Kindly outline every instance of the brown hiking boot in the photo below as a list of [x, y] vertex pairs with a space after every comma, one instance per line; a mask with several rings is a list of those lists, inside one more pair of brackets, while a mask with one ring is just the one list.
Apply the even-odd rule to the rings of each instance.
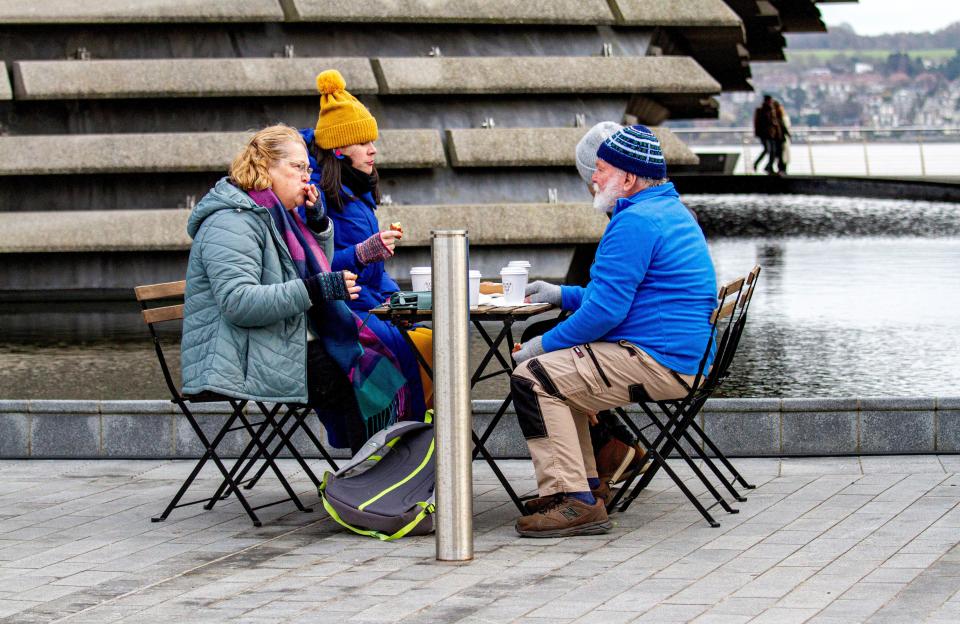
[[612, 529], [612, 523], [608, 517], [603, 501], [598, 499], [593, 505], [589, 505], [573, 497], [558, 494], [537, 513], [519, 518], [515, 526], [517, 533], [522, 536], [540, 538], [603, 534]]
[[646, 462], [645, 452], [638, 444], [628, 445], [615, 438], [611, 438], [597, 453], [596, 460], [599, 477], [602, 483], [618, 483], [624, 481], [628, 475], [636, 471], [644, 471]]
[[[524, 508], [528, 514], [537, 513], [554, 499], [556, 495], [554, 494], [528, 500], [524, 502]], [[597, 500], [603, 501], [604, 506], [612, 499], [613, 493], [610, 488], [608, 483], [601, 481], [600, 487], [591, 490], [591, 492]]]

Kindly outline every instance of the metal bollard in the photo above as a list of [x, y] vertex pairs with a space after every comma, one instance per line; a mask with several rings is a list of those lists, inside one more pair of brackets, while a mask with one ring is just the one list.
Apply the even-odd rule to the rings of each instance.
[[466, 230], [442, 230], [432, 232], [433, 354], [436, 455], [436, 514], [435, 519], [436, 559], [443, 561], [468, 561], [473, 559], [472, 468], [472, 419], [468, 363], [469, 302], [468, 297], [468, 239]]

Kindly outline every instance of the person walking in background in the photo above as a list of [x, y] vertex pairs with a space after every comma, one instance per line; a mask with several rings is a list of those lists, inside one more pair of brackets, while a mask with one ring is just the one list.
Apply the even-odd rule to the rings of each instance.
[[[357, 299], [361, 291], [352, 272], [331, 270], [327, 259], [333, 248], [334, 225], [321, 211], [318, 190], [311, 184], [306, 145], [296, 129], [280, 124], [256, 132], [233, 162], [229, 174], [198, 202], [189, 217], [187, 231], [193, 240], [187, 267], [181, 354], [183, 394], [195, 396], [210, 392], [250, 401], [293, 402], [326, 408], [324, 421], [331, 446], [359, 449], [371, 434], [371, 425], [387, 414], [405, 390], [402, 376], [372, 332], [366, 331], [344, 303]], [[300, 206], [306, 207], [306, 220], [297, 215]]]
[[754, 171], [758, 170], [761, 163], [766, 156], [767, 163], [765, 170], [770, 176], [775, 174], [775, 164], [779, 162], [779, 149], [781, 145], [783, 135], [776, 111], [773, 97], [765, 93], [761, 106], [754, 111], [754, 129], [755, 135], [761, 142], [763, 149], [760, 155], [754, 162]]
[[779, 146], [778, 171], [781, 176], [787, 174], [787, 167], [790, 161], [791, 125], [790, 119], [782, 103], [774, 99], [774, 106], [777, 120], [781, 129]]
[[316, 127], [300, 131], [309, 148], [310, 164], [313, 170], [311, 181], [320, 189], [321, 201], [334, 225], [335, 252], [331, 263], [334, 270], [348, 270], [358, 275], [357, 282], [362, 288], [359, 298], [348, 303], [349, 307], [366, 319], [367, 325], [396, 357], [409, 387], [411, 404], [402, 410], [401, 419], [422, 419], [426, 410], [426, 402], [419, 364], [413, 351], [396, 327], [374, 316], [367, 316], [368, 311], [384, 303], [399, 287], [385, 269], [384, 261], [394, 256], [396, 243], [402, 239], [402, 232], [393, 229], [381, 230], [376, 214], [380, 198], [379, 179], [375, 164], [377, 150], [374, 144], [378, 137], [378, 124], [366, 107], [347, 91], [344, 78], [338, 70], [322, 71], [315, 80], [320, 94], [320, 109]]

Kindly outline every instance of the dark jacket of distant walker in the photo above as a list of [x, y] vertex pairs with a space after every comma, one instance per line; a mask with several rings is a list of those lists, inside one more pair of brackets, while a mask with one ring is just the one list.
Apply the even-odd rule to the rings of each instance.
[[773, 106], [762, 105], [755, 110], [754, 117], [754, 126], [755, 136], [761, 139], [766, 139], [783, 140], [783, 128], [778, 114]]
[[[243, 399], [306, 403], [308, 399], [306, 367], [307, 343], [307, 310], [312, 306], [307, 290], [268, 211], [254, 202], [247, 194], [224, 178], [194, 207], [186, 227], [193, 240], [188, 263], [181, 358], [184, 395], [208, 390]], [[316, 238], [327, 256], [331, 258], [333, 250], [333, 229], [332, 225]]]

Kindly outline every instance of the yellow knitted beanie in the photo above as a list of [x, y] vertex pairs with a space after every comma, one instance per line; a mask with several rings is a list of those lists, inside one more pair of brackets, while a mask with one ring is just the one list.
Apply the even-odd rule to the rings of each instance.
[[378, 138], [378, 130], [376, 121], [364, 105], [345, 89], [345, 80], [339, 71], [331, 69], [321, 72], [316, 78], [317, 89], [320, 93], [320, 111], [315, 130], [315, 140], [322, 149], [329, 149], [373, 141]]

